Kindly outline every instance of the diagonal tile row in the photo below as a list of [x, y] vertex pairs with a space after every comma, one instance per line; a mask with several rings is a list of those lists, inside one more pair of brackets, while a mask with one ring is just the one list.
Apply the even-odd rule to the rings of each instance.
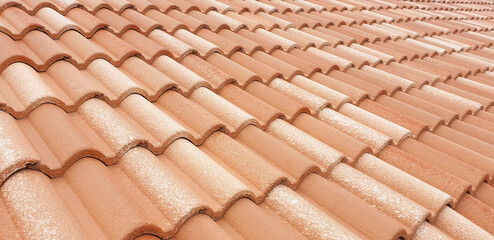
[[[15, 64], [7, 71], [10, 103], [22, 102], [17, 109], [31, 108], [18, 121], [2, 111], [2, 138], [7, 139], [3, 158], [7, 160], [2, 169], [3, 177], [9, 177], [1, 187], [3, 221], [9, 233], [35, 239], [59, 236], [102, 238], [132, 238], [145, 233], [169, 238], [188, 219], [175, 237], [185, 239], [201, 232], [187, 231], [187, 225], [204, 224], [218, 234], [224, 233], [247, 238], [256, 234], [261, 224], [237, 222], [251, 212], [273, 229], [284, 229], [273, 233], [273, 238], [304, 238], [314, 239], [356, 237], [379, 239], [400, 237], [420, 239], [425, 237], [471, 239], [489, 239], [494, 231], [487, 221], [492, 218], [491, 188], [493, 162], [491, 93], [489, 37], [473, 35], [476, 41], [462, 43], [457, 36], [452, 40], [438, 39], [433, 28], [419, 34], [432, 39], [425, 46], [416, 56], [417, 60], [380, 63], [387, 55], [370, 51], [374, 59], [361, 54], [369, 49], [356, 44], [358, 33], [348, 40], [349, 47], [319, 49], [324, 45], [311, 42], [298, 52], [292, 43], [266, 48], [270, 54], [257, 50], [248, 55], [241, 52], [224, 55], [211, 52], [204, 60], [192, 54], [181, 62], [196, 80], [191, 82], [168, 68], [151, 67], [137, 58], [128, 58], [118, 70], [105, 60], [92, 61], [95, 66], [82, 72], [69, 63], [57, 61], [59, 72], [38, 73], [22, 63]], [[67, 68], [81, 79], [93, 78], [84, 91], [77, 92], [63, 76]], [[64, 99], [87, 99], [98, 96], [106, 102], [96, 99], [77, 101], [62, 108], [45, 103], [66, 104], [59, 93], [70, 91]], [[163, 81], [144, 80], [134, 64], [139, 64]], [[37, 171], [23, 170], [10, 174], [29, 163], [52, 176], [64, 176], [51, 180]], [[291, 6], [278, 0], [276, 7], [284, 13], [303, 12]], [[16, 75], [29, 73], [37, 88], [15, 79]], [[209, 6], [182, 5], [180, 9], [208, 11]], [[367, 221], [350, 212], [356, 205], [365, 213]], [[165, 56], [160, 56], [163, 65], [182, 66]], [[45, 221], [34, 221], [28, 208], [36, 210]], [[117, 229], [109, 216], [122, 215]], [[116, 88], [119, 78], [111, 78], [114, 74], [124, 79], [124, 87]], [[373, 224], [376, 219], [387, 229], [378, 231]], [[297, 157], [287, 162], [286, 154]], [[334, 60], [339, 53], [344, 62]], [[272, 29], [279, 37], [285, 33]], [[313, 56], [319, 56], [319, 62], [313, 62]], [[329, 192], [339, 192], [338, 199]], [[165, 91], [178, 87], [179, 92]], [[478, 64], [467, 64], [474, 58]], [[129, 68], [122, 71], [127, 60]], [[64, 110], [72, 106], [69, 115]], [[53, 128], [54, 122], [63, 127]], [[229, 84], [233, 82], [246, 90]], [[395, 47], [410, 44], [411, 40]]]

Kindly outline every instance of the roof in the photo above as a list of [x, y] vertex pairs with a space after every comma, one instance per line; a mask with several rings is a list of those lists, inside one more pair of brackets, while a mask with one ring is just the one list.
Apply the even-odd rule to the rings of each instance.
[[395, 1], [391, 0], [84, 0], [0, 0], [0, 239], [312, 239], [494, 239], [494, 46], [494, 2], [481, 0]]

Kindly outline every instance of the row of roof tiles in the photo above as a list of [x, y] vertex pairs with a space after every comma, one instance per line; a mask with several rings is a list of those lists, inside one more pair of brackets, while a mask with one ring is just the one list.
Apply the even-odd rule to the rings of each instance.
[[[488, 223], [493, 216], [491, 197], [494, 189], [485, 182], [492, 182], [493, 146], [489, 143], [493, 133], [491, 102], [492, 54], [488, 32], [451, 38], [427, 37], [428, 42], [416, 43], [422, 39], [393, 40], [379, 46], [376, 41], [357, 40], [351, 27], [336, 36], [348, 46], [326, 47], [321, 43], [300, 44], [300, 38], [273, 47], [258, 39], [258, 44], [266, 51], [234, 52], [225, 55], [201, 50], [201, 44], [187, 42], [201, 55], [187, 54], [177, 62], [159, 53], [147, 63], [130, 55], [117, 64], [109, 58], [88, 61], [84, 71], [62, 60], [46, 65], [47, 73], [38, 73], [24, 63], [6, 64], [2, 74], [6, 88], [3, 109], [18, 119], [2, 112], [2, 138], [8, 143], [3, 146], [2, 180], [10, 176], [0, 189], [3, 201], [0, 206], [6, 237], [44, 238], [52, 236], [74, 238], [132, 238], [146, 232], [165, 238], [175, 235], [177, 239], [193, 238], [202, 233], [215, 240], [230, 236], [257, 237], [321, 239], [330, 238], [430, 238], [489, 239], [494, 230]], [[424, 37], [439, 27], [428, 28], [411, 24], [411, 31], [418, 30]], [[24, 170], [11, 174], [26, 164], [53, 177], [64, 176], [52, 180], [36, 171]], [[210, 32], [191, 34], [183, 30], [190, 38], [211, 40]], [[271, 29], [260, 36], [287, 36], [285, 31]], [[464, 31], [489, 31], [488, 24], [485, 29], [458, 27]], [[77, 83], [66, 77], [67, 71], [79, 77]], [[415, 54], [406, 44], [424, 47]], [[232, 39], [243, 48], [247, 45], [238, 38]], [[121, 35], [107, 32], [117, 40], [128, 32]], [[38, 32], [33, 39], [44, 38], [44, 33]], [[195, 2], [204, 13], [208, 7]], [[119, 224], [106, 216], [118, 216]], [[82, 82], [87, 87], [76, 89]], [[303, 48], [293, 48], [294, 42]], [[376, 228], [375, 222], [386, 229]]]

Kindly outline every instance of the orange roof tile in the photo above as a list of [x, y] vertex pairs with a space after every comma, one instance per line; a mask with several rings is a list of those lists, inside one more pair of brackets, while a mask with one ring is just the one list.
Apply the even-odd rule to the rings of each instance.
[[309, 239], [313, 240], [340, 239], [494, 239], [494, 62], [494, 3], [483, 0], [97, 0], [0, 0], [0, 239]]

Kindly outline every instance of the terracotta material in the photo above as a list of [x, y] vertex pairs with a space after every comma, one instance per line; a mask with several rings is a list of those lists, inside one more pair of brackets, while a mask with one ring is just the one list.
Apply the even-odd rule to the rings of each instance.
[[0, 226], [1, 238], [14, 239], [376, 239], [492, 239], [492, 191], [494, 171], [494, 65], [492, 5], [484, 1], [439, 2], [352, 0], [79, 0], [10, 0], [0, 3]]
[[[413, 232], [423, 220], [429, 216], [430, 212], [424, 208], [412, 201], [384, 185], [378, 182], [357, 170], [343, 163], [341, 163], [334, 168], [329, 176], [329, 178], [370, 204], [389, 215], [399, 222], [406, 226], [408, 232]], [[383, 195], [386, 196], [385, 200], [381, 200]]]
[[464, 217], [455, 211], [448, 207], [446, 207], [440, 214], [436, 222], [435, 221], [435, 226], [450, 236], [455, 238], [470, 239], [482, 238], [489, 239], [493, 239], [492, 235], [487, 232]]
[[339, 113], [330, 109], [326, 108], [318, 114], [318, 118], [339, 130], [342, 131], [356, 139], [370, 146], [375, 154], [379, 152], [387, 145], [392, 141], [389, 137], [369, 127]]
[[452, 201], [452, 198], [447, 194], [433, 187], [389, 164], [369, 154], [364, 154], [355, 165], [355, 168], [369, 176], [370, 176], [417, 203], [431, 211], [431, 221], [433, 221], [437, 215], [442, 209], [444, 207]]
[[453, 199], [452, 205], [456, 205], [466, 192], [466, 191], [471, 189], [471, 185], [467, 182], [451, 174], [440, 168], [433, 165], [422, 159], [393, 146], [388, 146], [382, 150], [378, 156], [382, 160], [421, 180], [450, 195]]
[[475, 224], [491, 234], [493, 234], [494, 230], [492, 225], [488, 223], [494, 221], [494, 212], [492, 208], [473, 197], [467, 194], [462, 200], [455, 210], [462, 215], [467, 218]]
[[[319, 204], [327, 211], [339, 218], [343, 220], [354, 228], [361, 232], [371, 239], [392, 238], [404, 237], [406, 234], [405, 230], [401, 224], [399, 224], [388, 216], [374, 208], [369, 204], [362, 200], [334, 182], [320, 177], [314, 174], [310, 174], [299, 187], [297, 191], [309, 197]], [[384, 227], [377, 232], [373, 225], [376, 223]], [[368, 221], [361, 221], [368, 218]]]
[[[315, 137], [321, 141], [333, 147], [344, 154], [348, 157], [350, 162], [358, 160], [362, 154], [370, 151], [370, 148], [366, 145], [359, 141], [354, 139], [346, 134], [316, 119], [309, 115], [305, 114], [301, 114], [292, 124], [297, 127]], [[346, 141], [342, 141], [343, 138]]]
[[339, 112], [368, 126], [374, 129], [383, 133], [389, 137], [393, 140], [394, 144], [398, 144], [406, 138], [412, 135], [411, 134], [410, 130], [404, 128], [398, 125], [387, 120], [355, 106], [350, 104], [344, 104], [339, 111]]
[[494, 204], [494, 203], [492, 200], [492, 196], [494, 193], [494, 188], [488, 184], [486, 183], [482, 183], [479, 188], [475, 195], [475, 198], [479, 200], [485, 204], [492, 207]]
[[408, 139], [400, 145], [400, 149], [401, 149], [434, 165], [468, 182], [472, 185], [473, 191], [477, 188], [482, 181], [488, 178], [485, 172], [477, 168], [470, 166], [463, 162], [453, 157], [451, 157], [441, 152], [427, 146], [415, 140], [411, 139]]
[[362, 101], [359, 105], [362, 109], [377, 115], [392, 122], [401, 126], [411, 131], [414, 137], [418, 137], [422, 132], [426, 130], [427, 126], [425, 123], [416, 120], [404, 114], [402, 114], [376, 102], [371, 101], [366, 99]]

